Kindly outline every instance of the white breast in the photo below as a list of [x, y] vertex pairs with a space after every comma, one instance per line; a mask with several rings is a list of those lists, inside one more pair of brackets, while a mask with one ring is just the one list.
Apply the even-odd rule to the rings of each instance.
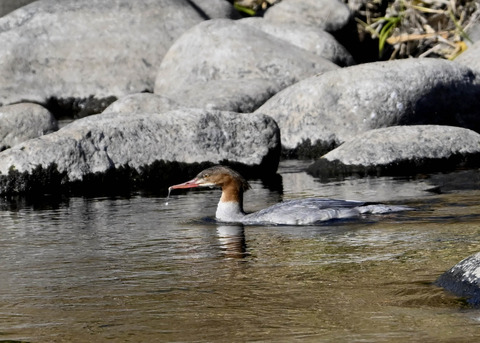
[[216, 216], [217, 220], [227, 222], [233, 222], [241, 220], [245, 215], [245, 214], [240, 207], [238, 202], [233, 201], [227, 202], [220, 201], [217, 207]]

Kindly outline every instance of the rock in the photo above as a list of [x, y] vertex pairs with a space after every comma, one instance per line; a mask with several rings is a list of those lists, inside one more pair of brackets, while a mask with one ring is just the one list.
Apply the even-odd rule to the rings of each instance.
[[[210, 11], [200, 11], [194, 2], [186, 0], [142, 0], [136, 1], [122, 0], [102, 1], [76, 0], [45, 0], [34, 2], [11, 13], [0, 19], [0, 105], [26, 100], [41, 103], [45, 103], [52, 99], [74, 98], [78, 99], [91, 97], [102, 98], [113, 96], [117, 97], [146, 90], [153, 90], [156, 72], [165, 53], [175, 39], [188, 29], [205, 20], [205, 13]], [[224, 4], [223, 0], [218, 0], [211, 3]]]
[[259, 17], [251, 17], [240, 20], [239, 23], [246, 24], [276, 37], [276, 38], [284, 40], [296, 46], [316, 54], [327, 59], [340, 66], [349, 66], [356, 63], [350, 54], [332, 35], [325, 31], [316, 27], [302, 24], [294, 23], [293, 24], [272, 22]]
[[269, 21], [281, 23], [287, 23], [306, 24], [331, 32], [339, 31], [347, 25], [351, 18], [351, 13], [349, 9], [345, 4], [338, 0], [282, 0], [281, 2], [269, 8], [265, 13], [264, 18]]
[[90, 96], [86, 98], [78, 98], [72, 97], [57, 99], [59, 98], [49, 98], [47, 102], [43, 105], [57, 118], [68, 118], [79, 119], [94, 114], [101, 113], [104, 109], [117, 100], [116, 96], [112, 96], [103, 98], [97, 98], [93, 96]]
[[115, 112], [128, 115], [139, 112], [160, 113], [185, 107], [190, 108], [200, 108], [212, 110], [220, 110], [241, 113], [251, 113], [279, 90], [267, 87], [271, 85], [266, 80], [219, 80], [209, 82], [202, 87], [191, 89], [181, 94], [185, 95], [182, 99], [178, 99], [181, 103], [161, 95], [149, 93], [139, 93], [125, 96], [113, 103], [102, 112], [107, 113]]
[[[246, 25], [239, 24], [235, 21], [218, 19], [203, 22], [182, 35], [172, 46], [161, 63], [155, 84], [155, 93], [163, 95], [181, 103], [185, 101], [194, 102], [187, 98], [203, 87], [215, 89], [215, 86], [206, 86], [209, 81], [264, 80], [265, 89], [281, 89], [313, 74], [339, 68], [335, 64], [321, 57], [280, 40], [274, 38], [270, 35]], [[221, 100], [225, 93], [219, 93], [217, 98]], [[269, 92], [258, 90], [264, 94]]]
[[397, 126], [372, 130], [359, 135], [326, 154], [308, 168], [308, 172], [314, 176], [325, 177], [350, 174], [354, 173], [382, 175], [411, 175], [422, 172], [431, 172], [452, 170], [461, 166], [471, 166], [476, 167], [480, 166], [480, 134], [470, 130], [457, 127], [433, 125], [419, 125], [415, 126]]
[[361, 133], [371, 129], [399, 125], [434, 124], [460, 126], [480, 131], [480, 76], [468, 68], [452, 62], [436, 59], [410, 59], [404, 60], [371, 63], [349, 67], [311, 77], [283, 90], [271, 98], [255, 112], [272, 116], [280, 126], [282, 137], [282, 145], [287, 153], [297, 156], [303, 154], [309, 157], [318, 157], [335, 147]]
[[480, 252], [466, 258], [454, 266], [449, 270], [440, 276], [436, 283], [436, 285], [444, 288], [457, 296], [467, 298], [467, 300], [470, 304], [478, 307], [480, 304]]
[[472, 45], [464, 52], [461, 54], [454, 60], [455, 62], [468, 67], [478, 72], [480, 72], [480, 41], [477, 41]]
[[4, 0], [0, 1], [0, 17], [1, 17], [17, 9], [30, 3], [34, 1], [35, 0]]
[[212, 80], [202, 84], [196, 84], [189, 88], [187, 88], [174, 94], [169, 94], [169, 97], [174, 99], [175, 102], [180, 103], [184, 106], [197, 108], [212, 109], [242, 113], [250, 113], [256, 110], [270, 98], [284, 88], [284, 84], [275, 80], [257, 79], [235, 79], [233, 80]]
[[40, 105], [29, 103], [18, 104], [0, 107], [0, 151], [7, 149], [20, 143], [58, 130], [58, 123], [50, 112]]
[[469, 23], [468, 27], [466, 29], [466, 33], [469, 39], [467, 39], [463, 42], [470, 46], [478, 41], [480, 41], [480, 23], [478, 20], [478, 13], [477, 16], [477, 20], [475, 20]]
[[241, 17], [240, 13], [226, 0], [189, 0], [190, 3], [205, 19], [222, 18], [240, 19]]
[[106, 108], [102, 113], [114, 113], [130, 115], [134, 113], [161, 113], [180, 108], [183, 106], [170, 99], [160, 95], [149, 93], [139, 93], [128, 95], [119, 99]]
[[[4, 151], [0, 155], [0, 194], [28, 192], [34, 189], [43, 191], [63, 189], [70, 184], [80, 184], [83, 190], [98, 186], [98, 180], [114, 181], [117, 174], [127, 174], [126, 183], [138, 180], [144, 181], [158, 174], [165, 174], [165, 170], [152, 169], [157, 163], [181, 163], [185, 164], [206, 163], [223, 163], [239, 165], [251, 169], [258, 175], [274, 173], [278, 165], [279, 157], [279, 131], [275, 122], [266, 116], [243, 115], [231, 112], [209, 111], [194, 109], [183, 109], [160, 113], [140, 113], [129, 115], [121, 115], [114, 113], [95, 115], [78, 120], [54, 133], [31, 140]], [[115, 186], [117, 189], [123, 186], [119, 181]]]

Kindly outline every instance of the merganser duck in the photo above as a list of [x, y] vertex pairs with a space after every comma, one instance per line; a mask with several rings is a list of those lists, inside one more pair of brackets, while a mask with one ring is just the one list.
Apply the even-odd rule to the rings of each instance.
[[231, 222], [247, 224], [311, 225], [333, 219], [351, 218], [366, 214], [381, 214], [408, 210], [410, 208], [399, 206], [393, 206], [378, 204], [371, 204], [358, 201], [312, 198], [285, 201], [256, 212], [248, 214], [243, 211], [243, 193], [250, 189], [250, 185], [240, 174], [228, 167], [219, 165], [203, 170], [192, 180], [169, 187], [169, 190], [199, 187], [221, 187], [222, 193], [216, 212], [216, 219], [221, 222]]

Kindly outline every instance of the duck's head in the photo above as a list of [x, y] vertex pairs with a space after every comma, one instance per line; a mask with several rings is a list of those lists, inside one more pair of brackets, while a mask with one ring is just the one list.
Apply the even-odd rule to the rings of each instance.
[[215, 187], [215, 186], [223, 188], [229, 186], [236, 185], [239, 191], [243, 192], [249, 189], [251, 187], [248, 183], [240, 174], [228, 167], [219, 165], [204, 170], [198, 174], [195, 178], [189, 181], [169, 187], [169, 189], [180, 189], [184, 188], [205, 187]]

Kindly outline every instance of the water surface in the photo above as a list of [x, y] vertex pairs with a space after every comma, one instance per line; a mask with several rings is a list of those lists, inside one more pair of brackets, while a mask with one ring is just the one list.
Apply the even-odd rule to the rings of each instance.
[[79, 198], [3, 199], [0, 204], [0, 341], [57, 342], [127, 342], [195, 341], [202, 342], [283, 341], [320, 342], [471, 342], [480, 339], [480, 312], [465, 305], [463, 301], [432, 285], [438, 276], [460, 260], [480, 250], [480, 187], [474, 183], [466, 187], [448, 187], [450, 180], [459, 180], [456, 173], [440, 179], [427, 176], [415, 179], [381, 178], [351, 179], [321, 183], [301, 172], [304, 162], [286, 161], [281, 164], [280, 177], [267, 183], [254, 179], [245, 199], [247, 210], [256, 210], [282, 200], [315, 196], [386, 202], [413, 206], [418, 210], [399, 214], [336, 222], [315, 226], [222, 226], [203, 218], [213, 216], [220, 193], [216, 190], [174, 191], [166, 206], [165, 194], [144, 196], [135, 193], [130, 197]]

